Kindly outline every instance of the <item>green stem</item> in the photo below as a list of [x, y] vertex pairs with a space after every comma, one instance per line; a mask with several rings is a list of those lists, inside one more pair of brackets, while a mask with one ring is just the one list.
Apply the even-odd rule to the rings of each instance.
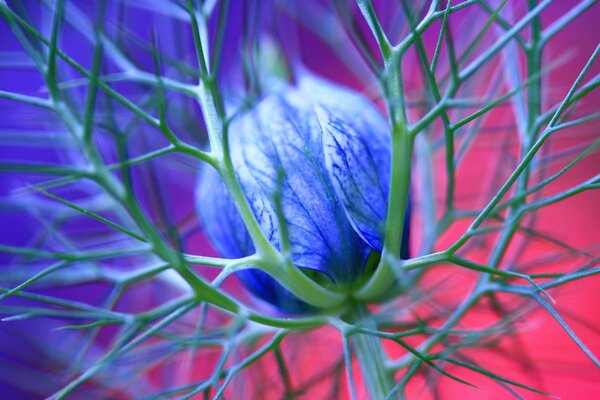
[[[526, 205], [526, 197], [521, 194], [527, 191], [529, 179], [532, 171], [532, 163], [528, 163], [516, 183], [515, 200], [512, 204], [506, 220], [507, 222], [502, 232], [489, 261], [489, 265], [494, 268], [498, 268], [520, 225], [522, 218], [521, 208]], [[537, 131], [536, 122], [541, 112], [541, 97], [542, 93], [541, 76], [528, 83], [528, 93], [527, 124], [521, 147], [521, 160], [525, 157], [537, 140]], [[531, 23], [531, 41], [526, 51], [527, 61], [527, 75], [528, 81], [539, 73], [542, 67], [542, 49], [540, 45], [541, 35], [541, 26], [540, 17], [536, 16]], [[534, 9], [537, 2], [533, 0], [528, 0], [530, 10]]]
[[[350, 338], [350, 342], [358, 360], [362, 373], [363, 379], [372, 399], [385, 399], [387, 395], [394, 388], [394, 377], [393, 372], [387, 367], [388, 359], [379, 337], [360, 333], [355, 333]], [[362, 327], [370, 329], [376, 329], [375, 323], [370, 317], [367, 310], [362, 305], [355, 308], [352, 316], [355, 323]]]
[[355, 294], [356, 298], [363, 300], [370, 300], [382, 295], [396, 280], [396, 274], [393, 269], [393, 265], [398, 264], [403, 236], [403, 225], [407, 217], [406, 212], [410, 182], [410, 175], [412, 155], [414, 140], [402, 123], [395, 123], [392, 135], [392, 158], [388, 214], [386, 220], [384, 245], [380, 264], [371, 279]]

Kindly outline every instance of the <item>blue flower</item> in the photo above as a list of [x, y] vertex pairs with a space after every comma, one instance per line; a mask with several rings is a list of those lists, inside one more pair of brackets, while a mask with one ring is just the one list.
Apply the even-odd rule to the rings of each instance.
[[[334, 284], [352, 284], [362, 272], [366, 259], [372, 250], [381, 251], [389, 187], [390, 153], [389, 127], [384, 117], [361, 95], [304, 73], [296, 87], [287, 86], [265, 97], [247, 113], [233, 121], [229, 129], [229, 145], [234, 169], [259, 225], [269, 241], [280, 249], [281, 234], [273, 198], [274, 193], [280, 193], [282, 210], [287, 223], [292, 261], [297, 267], [317, 271], [329, 279]], [[231, 198], [216, 171], [211, 168], [202, 168], [196, 197], [199, 214], [207, 237], [222, 256], [230, 258], [244, 257], [254, 253], [253, 245]], [[274, 305], [283, 312], [296, 313], [308, 310], [308, 306], [262, 271], [252, 269], [239, 272], [238, 276], [256, 296]], [[405, 228], [402, 258], [408, 258], [408, 221]]]

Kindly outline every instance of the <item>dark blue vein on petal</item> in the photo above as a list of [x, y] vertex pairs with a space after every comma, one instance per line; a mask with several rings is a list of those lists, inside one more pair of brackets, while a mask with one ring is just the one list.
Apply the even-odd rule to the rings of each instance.
[[364, 240], [377, 250], [381, 251], [383, 239], [383, 227], [387, 209], [388, 185], [386, 178], [389, 174], [390, 163], [389, 147], [384, 144], [387, 131], [379, 132], [375, 131], [376, 126], [367, 127], [363, 122], [356, 127], [350, 123], [346, 123], [323, 107], [316, 107], [316, 113], [323, 132], [323, 144], [326, 166], [335, 189], [353, 225]]

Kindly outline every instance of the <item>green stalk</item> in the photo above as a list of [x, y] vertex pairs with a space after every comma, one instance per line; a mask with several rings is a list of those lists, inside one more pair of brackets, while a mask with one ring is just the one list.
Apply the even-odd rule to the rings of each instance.
[[[522, 218], [521, 210], [526, 204], [526, 196], [520, 195], [528, 190], [528, 184], [532, 169], [532, 163], [528, 163], [516, 183], [515, 200], [511, 207], [507, 219], [507, 223], [501, 234], [500, 238], [490, 259], [489, 264], [494, 268], [498, 268], [520, 225]], [[521, 159], [524, 159], [535, 143], [537, 139], [537, 131], [536, 122], [541, 112], [541, 97], [542, 93], [541, 80], [540, 76], [528, 83], [528, 90], [527, 125], [521, 148]], [[542, 52], [543, 48], [540, 44], [541, 38], [541, 24], [539, 14], [531, 22], [531, 41], [526, 50], [527, 62], [527, 76], [528, 80], [536, 76], [542, 67]], [[529, 0], [528, 3], [530, 10], [534, 9], [537, 2], [534, 0]]]
[[402, 122], [395, 122], [392, 133], [390, 190], [388, 200], [389, 205], [385, 228], [385, 238], [381, 261], [373, 276], [365, 285], [355, 293], [355, 298], [363, 300], [371, 300], [383, 294], [397, 280], [392, 265], [399, 263], [401, 246], [403, 238], [403, 226], [407, 217], [406, 212], [410, 182], [410, 175], [414, 138], [408, 131]]
[[381, 79], [382, 86], [386, 99], [392, 128], [391, 137], [391, 168], [388, 201], [388, 207], [385, 224], [384, 241], [381, 260], [375, 272], [366, 284], [354, 294], [355, 298], [364, 301], [369, 301], [379, 298], [393, 285], [397, 278], [392, 266], [400, 261], [400, 253], [409, 192], [412, 155], [414, 143], [414, 137], [408, 128], [403, 89], [401, 62], [404, 49], [400, 46], [392, 47], [380, 23], [370, 0], [356, 0], [358, 5], [378, 44], [384, 63], [384, 69]]
[[[350, 336], [350, 342], [353, 349], [359, 362], [364, 382], [369, 392], [371, 399], [385, 399], [388, 393], [390, 393], [394, 386], [394, 375], [392, 371], [388, 366], [388, 358], [382, 345], [380, 338], [372, 335], [360, 333], [355, 333]], [[356, 306], [352, 312], [352, 322], [358, 326], [372, 330], [376, 330], [376, 325], [369, 315], [367, 310], [362, 306]]]

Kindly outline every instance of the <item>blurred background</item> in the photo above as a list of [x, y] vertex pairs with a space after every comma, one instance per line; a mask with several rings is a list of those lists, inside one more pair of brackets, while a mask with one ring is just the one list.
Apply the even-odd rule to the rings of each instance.
[[[157, 257], [141, 250], [138, 242], [50, 197], [46, 191], [113, 221], [128, 221], [121, 208], [98, 185], [85, 177], [86, 159], [60, 115], [29, 101], [0, 97], [0, 287], [8, 290], [41, 273], [43, 277], [24, 290], [25, 295], [0, 298], [0, 399], [46, 399], [107, 354], [122, 333], [117, 325], [89, 326], [89, 316], [104, 310], [127, 314], [144, 313], [175, 300], [186, 288], [176, 276], [166, 273], [131, 279], [132, 274], [160, 265]], [[261, 96], [265, 70], [293, 79], [294, 69], [300, 67], [365, 94], [386, 112], [372, 64], [382, 63], [373, 38], [353, 1], [231, 1], [204, 2], [200, 7], [215, 7], [205, 33], [212, 38], [223, 28], [222, 54], [216, 77], [227, 99], [253, 101]], [[101, 2], [67, 1], [58, 39], [58, 48], [86, 70], [93, 68], [97, 30], [105, 36], [99, 73], [113, 89], [150, 115], [159, 115], [155, 73], [189, 86], [165, 85], [165, 112], [169, 125], [179, 138], [199, 148], [207, 148], [206, 132], [198, 102], [185, 91], [198, 80], [192, 30], [184, 3], [122, 0]], [[415, 151], [411, 248], [414, 256], [446, 248], [462, 235], [473, 217], [468, 213], [483, 208], [517, 166], [520, 156], [518, 101], [517, 95], [458, 132], [455, 207], [465, 215], [448, 221], [444, 208], [446, 180], [443, 125], [437, 121], [424, 134]], [[94, 118], [94, 145], [118, 178], [128, 183], [154, 225], [173, 247], [187, 254], [218, 256], [202, 234], [193, 205], [199, 162], [190, 156], [164, 151], [169, 143], [158, 129], [105, 93], [99, 91]], [[600, 372], [550, 314], [529, 299], [503, 294], [484, 298], [459, 322], [462, 329], [483, 327], [518, 316], [507, 328], [460, 350], [462, 356], [506, 377], [566, 399], [600, 399]], [[179, 398], [175, 389], [207, 379], [218, 365], [223, 349], [203, 335], [204, 345], [190, 345], [184, 340], [202, 327], [216, 332], [231, 323], [231, 316], [201, 307], [178, 319], [168, 330], [147, 340], [144, 345], [114, 360], [67, 398], [83, 399]], [[332, 327], [290, 334], [270, 353], [236, 376], [225, 393], [232, 398], [348, 398], [341, 339]], [[598, 266], [600, 254], [600, 191], [591, 189], [530, 213], [506, 250], [500, 266], [524, 272], [551, 273]], [[554, 1], [540, 13], [544, 30], [586, 3], [585, 10], [550, 41], [543, 53], [541, 113], [561, 101], [600, 41], [600, 6], [594, 2]], [[443, 265], [427, 270], [413, 297], [373, 307], [394, 314], [399, 322], [438, 325], [458, 306], [478, 276], [476, 272]], [[51, 90], [36, 65], [49, 49], [32, 31], [25, 30], [4, 12], [0, 24], [0, 91], [45, 99]], [[457, 54], [463, 54], [480, 32], [486, 31], [467, 62], [487, 50], [528, 12], [526, 2], [507, 0], [498, 14], [503, 20], [485, 28], [491, 14], [502, 2], [478, 2], [452, 14], [448, 24]], [[513, 396], [535, 399], [543, 396], [501, 384], [473, 371], [450, 365], [448, 371], [480, 387], [472, 389], [424, 367], [409, 383], [406, 396], [411, 399], [504, 399]], [[556, 309], [594, 354], [600, 354], [600, 276], [591, 276], [552, 290]], [[510, 44], [468, 80], [461, 97], [489, 101], [510, 91], [526, 72], [526, 57], [516, 44]], [[595, 120], [559, 132], [546, 142], [533, 163], [532, 185], [560, 170], [597, 139], [600, 126]], [[430, 108], [425, 80], [413, 48], [402, 63], [410, 117], [414, 122]], [[57, 59], [58, 85], [75, 117], [84, 118], [88, 80], [63, 58]], [[52, 35], [55, 1], [7, 1], [8, 9], [48, 40]], [[553, 196], [599, 174], [600, 155], [594, 146], [586, 157], [532, 198]], [[382, 0], [374, 3], [385, 32], [396, 41], [409, 31], [409, 24], [399, 2]], [[497, 231], [471, 240], [462, 255], [485, 265], [498, 239]], [[232, 358], [238, 361], [271, 340], [271, 332], [257, 334], [237, 347]], [[273, 313], [269, 306], [251, 298], [232, 276], [221, 287], [251, 306]], [[575, 117], [599, 112], [600, 96], [595, 90], [569, 112]], [[438, 19], [423, 36], [427, 50], [434, 50], [441, 23]], [[437, 66], [441, 77], [450, 69], [445, 49]], [[386, 348], [394, 358], [405, 356], [405, 349], [391, 343]], [[198, 271], [211, 281], [220, 271], [199, 265]], [[583, 82], [591, 82], [600, 72], [600, 64], [595, 62]], [[414, 15], [424, 15], [429, 2], [411, 4]], [[451, 117], [455, 121], [477, 109], [460, 108]], [[414, 336], [406, 342], [418, 344], [424, 337]], [[522, 40], [530, 40], [527, 26], [521, 33]], [[149, 160], [127, 162], [151, 154]], [[61, 259], [57, 254], [77, 255]]]

